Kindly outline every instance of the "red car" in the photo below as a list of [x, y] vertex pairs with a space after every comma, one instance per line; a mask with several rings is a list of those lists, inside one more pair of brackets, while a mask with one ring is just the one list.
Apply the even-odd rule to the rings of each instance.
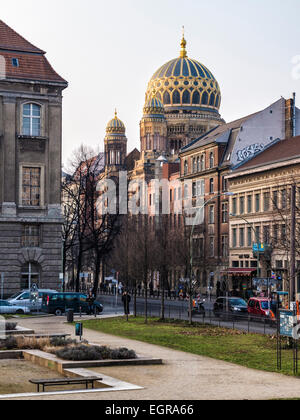
[[273, 320], [275, 320], [275, 315], [272, 309], [273, 309], [273, 304], [271, 300], [267, 298], [251, 298], [248, 303], [248, 313], [254, 317], [264, 317]]

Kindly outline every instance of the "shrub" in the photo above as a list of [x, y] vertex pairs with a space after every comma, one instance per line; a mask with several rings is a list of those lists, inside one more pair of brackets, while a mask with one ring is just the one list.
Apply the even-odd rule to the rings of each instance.
[[113, 350], [105, 346], [99, 346], [77, 345], [79, 346], [66, 347], [55, 352], [56, 356], [64, 360], [81, 361], [104, 360], [117, 360], [136, 359], [137, 357], [135, 352], [131, 350], [124, 348]]
[[116, 360], [121, 360], [136, 359], [137, 357], [136, 353], [132, 350], [130, 350], [126, 348], [122, 348], [114, 350], [111, 353], [111, 359]]
[[50, 338], [50, 346], [55, 347], [63, 347], [72, 345], [77, 343], [77, 341], [69, 338], [70, 339], [66, 339], [63, 337], [54, 337]]
[[94, 346], [78, 345], [80, 346], [70, 347], [66, 347], [56, 352], [56, 356], [64, 360], [80, 361], [101, 360], [102, 360], [101, 351], [99, 351], [99, 347]]
[[18, 324], [14, 322], [6, 322], [5, 327], [6, 331], [15, 331]]
[[13, 350], [17, 348], [17, 341], [15, 337], [13, 336], [11, 336], [4, 340], [1, 340], [0, 343], [0, 348], [3, 350]]

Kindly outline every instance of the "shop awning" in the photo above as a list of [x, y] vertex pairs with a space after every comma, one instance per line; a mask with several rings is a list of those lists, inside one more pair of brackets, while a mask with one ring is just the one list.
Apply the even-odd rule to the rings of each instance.
[[250, 275], [258, 270], [255, 268], [230, 268], [227, 270], [222, 272], [222, 274], [227, 274], [244, 275]]

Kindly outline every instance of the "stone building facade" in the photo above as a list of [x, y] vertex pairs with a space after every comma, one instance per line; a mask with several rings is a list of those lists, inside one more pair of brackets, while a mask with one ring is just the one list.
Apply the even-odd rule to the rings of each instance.
[[61, 269], [61, 228], [63, 220], [61, 214], [61, 161], [62, 139], [62, 92], [67, 86], [67, 82], [55, 72], [45, 57], [45, 52], [30, 43], [0, 20], [0, 57], [5, 66], [0, 79], [0, 256], [0, 273], [4, 275], [4, 294], [9, 295], [21, 289], [27, 288], [34, 282], [41, 288], [58, 289]]
[[[300, 276], [299, 221], [300, 187], [300, 135], [281, 141], [277, 141], [267, 149], [260, 153], [227, 176], [229, 188], [234, 195], [230, 198], [230, 225], [229, 280], [231, 288], [240, 289], [244, 287], [252, 288], [254, 277], [282, 279], [283, 283], [279, 285], [285, 290], [289, 290], [291, 271], [291, 187], [296, 184], [296, 228], [294, 237], [295, 245], [296, 271], [295, 288], [298, 301], [300, 297]], [[254, 251], [253, 244], [259, 244], [260, 253]]]

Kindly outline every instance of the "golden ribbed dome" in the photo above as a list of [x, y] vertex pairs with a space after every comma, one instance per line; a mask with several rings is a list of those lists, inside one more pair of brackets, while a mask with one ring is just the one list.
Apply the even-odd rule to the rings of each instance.
[[108, 134], [113, 133], [120, 134], [124, 134], [126, 130], [124, 123], [119, 119], [117, 115], [117, 111], [115, 111], [115, 118], [113, 119], [107, 124], [106, 131]]
[[172, 60], [165, 64], [156, 71], [149, 83], [146, 94], [146, 101], [152, 98], [153, 91], [157, 92], [154, 96], [162, 102], [166, 109], [171, 108], [177, 108], [181, 107], [193, 109], [209, 109], [218, 111], [221, 103], [221, 93], [219, 85], [217, 81], [213, 75], [206, 67], [195, 60], [188, 58], [186, 48], [186, 41], [183, 36], [181, 43], [180, 57]]

